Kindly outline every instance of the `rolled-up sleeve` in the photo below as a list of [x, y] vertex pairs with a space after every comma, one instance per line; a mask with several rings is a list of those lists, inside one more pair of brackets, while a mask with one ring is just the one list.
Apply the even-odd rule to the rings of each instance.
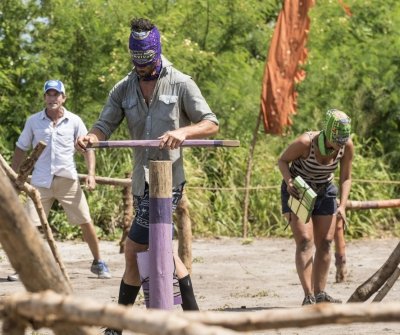
[[202, 94], [199, 88], [196, 84], [192, 79], [188, 79], [184, 84], [183, 97], [182, 95], [183, 103], [183, 107], [187, 115], [191, 122], [196, 123], [204, 120], [208, 120], [218, 125], [219, 122], [216, 116], [211, 110], [208, 104]]
[[99, 129], [106, 137], [108, 140], [112, 134], [122, 121], [124, 117], [124, 112], [122, 106], [122, 101], [123, 97], [122, 94], [123, 86], [121, 82], [116, 85], [112, 89], [109, 94], [108, 99], [101, 113], [99, 118], [92, 127]]

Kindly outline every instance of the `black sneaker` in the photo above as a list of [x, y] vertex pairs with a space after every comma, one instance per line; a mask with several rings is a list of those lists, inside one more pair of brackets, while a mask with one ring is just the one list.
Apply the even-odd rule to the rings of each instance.
[[310, 294], [308, 295], [306, 295], [302, 303], [302, 306], [307, 305], [311, 305], [316, 304], [316, 301], [314, 296]]
[[113, 329], [107, 328], [105, 329], [103, 334], [106, 335], [122, 335], [122, 331], [118, 331]]
[[328, 295], [326, 292], [322, 291], [317, 294], [316, 293], [315, 299], [316, 303], [325, 303], [323, 302], [332, 303], [342, 303], [342, 301], [338, 299], [336, 299]]

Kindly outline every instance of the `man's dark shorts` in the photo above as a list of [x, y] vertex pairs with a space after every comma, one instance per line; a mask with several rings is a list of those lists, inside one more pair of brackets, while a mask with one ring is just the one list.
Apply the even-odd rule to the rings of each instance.
[[[336, 199], [338, 194], [338, 189], [333, 183], [327, 183], [313, 188], [315, 192], [316, 190], [317, 196], [312, 215], [332, 215], [336, 213], [337, 209], [337, 203]], [[287, 191], [287, 186], [285, 182], [286, 181], [282, 181], [281, 188], [281, 194], [282, 214], [288, 213], [292, 212], [288, 205], [288, 202], [290, 194]]]
[[[128, 236], [131, 240], [139, 244], [149, 244], [149, 186], [146, 182], [143, 196], [134, 196], [134, 200], [135, 216], [132, 223]], [[178, 204], [182, 197], [184, 187], [184, 183], [183, 183], [172, 190], [172, 211], [174, 212]]]

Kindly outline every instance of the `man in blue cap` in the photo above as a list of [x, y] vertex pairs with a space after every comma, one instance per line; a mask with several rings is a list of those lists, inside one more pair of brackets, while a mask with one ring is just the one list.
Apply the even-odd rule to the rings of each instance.
[[[80, 186], [74, 158], [75, 149], [74, 144], [77, 137], [87, 134], [87, 129], [80, 117], [70, 112], [63, 106], [66, 100], [66, 94], [64, 84], [59, 80], [47, 80], [44, 86], [44, 94], [45, 108], [41, 111], [30, 116], [27, 120], [23, 130], [17, 142], [12, 161], [12, 168], [17, 172], [28, 151], [42, 141], [48, 144], [33, 168], [31, 183], [40, 192], [42, 205], [47, 216], [55, 199], [59, 202], [65, 211], [70, 224], [81, 226], [84, 239], [87, 243], [94, 259], [90, 270], [100, 278], [111, 278], [110, 272], [105, 262], [101, 260], [98, 241], [89, 210], [87, 200]], [[93, 190], [95, 186], [95, 156], [93, 150], [88, 150], [85, 154], [85, 160], [88, 171], [88, 175], [85, 182], [88, 190]], [[35, 225], [40, 225], [40, 221], [33, 202], [28, 198], [27, 208], [28, 213]], [[7, 277], [9, 281], [19, 280], [16, 274]]]

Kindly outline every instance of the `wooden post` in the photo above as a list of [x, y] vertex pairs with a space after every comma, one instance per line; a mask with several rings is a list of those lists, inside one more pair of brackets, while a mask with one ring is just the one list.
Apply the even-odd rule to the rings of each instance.
[[[120, 242], [120, 253], [124, 253], [124, 251], [125, 241], [127, 237], [132, 223], [133, 215], [133, 208], [132, 187], [130, 183], [129, 186], [125, 186], [123, 189], [122, 193], [124, 213], [123, 216], [123, 230]], [[133, 173], [129, 172], [125, 174], [125, 176], [128, 180], [132, 178], [132, 174]]]
[[184, 191], [182, 198], [178, 204], [176, 211], [177, 224], [178, 234], [178, 254], [188, 271], [190, 275], [192, 271], [192, 231], [188, 205], [189, 205], [187, 197]]
[[249, 193], [249, 189], [251, 182], [252, 167], [254, 152], [257, 140], [257, 136], [262, 118], [262, 114], [260, 111], [257, 121], [256, 126], [253, 133], [253, 137], [251, 145], [247, 162], [245, 182], [245, 191], [243, 209], [243, 238], [247, 238], [248, 234], [248, 217], [249, 197], [250, 197]]
[[150, 161], [149, 179], [149, 253], [151, 268], [150, 266], [149, 282], [150, 300], [149, 304], [150, 308], [164, 309], [168, 310], [173, 308], [173, 268], [172, 227], [172, 161]]

